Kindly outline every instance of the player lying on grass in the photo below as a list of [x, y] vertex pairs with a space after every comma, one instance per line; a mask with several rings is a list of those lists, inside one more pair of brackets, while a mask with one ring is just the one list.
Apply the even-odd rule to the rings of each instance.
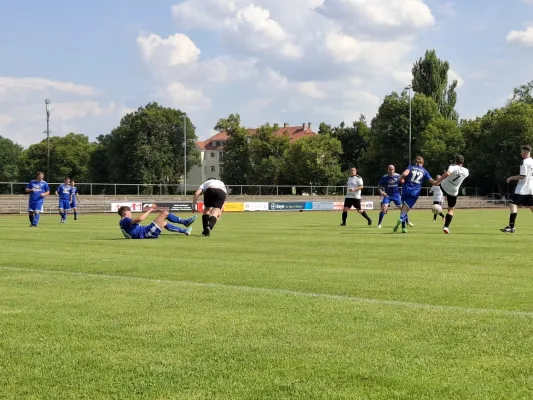
[[[161, 233], [163, 228], [171, 232], [175, 232], [184, 234], [190, 236], [193, 227], [188, 227], [197, 219], [196, 215], [188, 219], [183, 219], [166, 211], [161, 211], [159, 215], [147, 226], [140, 225], [148, 216], [152, 212], [157, 210], [157, 205], [153, 204], [149, 209], [136, 218], [132, 218], [131, 208], [127, 206], [123, 206], [119, 208], [118, 213], [121, 217], [119, 224], [121, 230], [124, 236], [128, 239], [157, 239]], [[181, 224], [189, 228], [185, 229], [168, 223], [167, 220], [173, 223]]]

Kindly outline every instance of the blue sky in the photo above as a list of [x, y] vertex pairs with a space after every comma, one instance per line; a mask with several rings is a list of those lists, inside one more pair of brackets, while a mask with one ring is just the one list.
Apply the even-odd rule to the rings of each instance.
[[533, 0], [456, 1], [426, 0], [211, 0], [160, 1], [118, 0], [103, 2], [33, 1], [3, 3], [0, 24], [0, 133], [26, 146], [43, 138], [45, 126], [44, 98], [51, 98], [53, 135], [64, 135], [71, 131], [85, 134], [92, 138], [107, 133], [119, 123], [121, 116], [151, 101], [182, 109], [190, 115], [201, 139], [209, 137], [217, 119], [233, 112], [240, 113], [244, 124], [251, 128], [265, 122], [299, 124], [310, 121], [315, 128], [322, 121], [332, 124], [357, 119], [361, 113], [372, 119], [384, 95], [409, 85], [411, 64], [429, 48], [435, 48], [439, 56], [449, 61], [453, 70], [450, 75], [460, 80], [457, 109], [462, 117], [469, 118], [503, 105], [515, 86], [533, 79]]

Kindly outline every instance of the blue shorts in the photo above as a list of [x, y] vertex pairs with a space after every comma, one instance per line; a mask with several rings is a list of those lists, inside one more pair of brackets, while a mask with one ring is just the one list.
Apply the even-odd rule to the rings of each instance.
[[77, 204], [76, 201], [72, 201], [70, 204], [70, 207], [73, 208], [77, 208]]
[[402, 203], [411, 209], [414, 208], [415, 205], [419, 197], [419, 195], [404, 194], [406, 195], [402, 195]]
[[396, 195], [398, 196], [390, 196], [384, 197], [381, 204], [384, 205], [388, 205], [392, 202], [393, 203], [398, 207], [401, 207], [402, 203], [402, 201], [400, 195]]
[[40, 213], [44, 212], [44, 198], [34, 201], [29, 200], [31, 201], [29, 203], [28, 210], [30, 212], [40, 212]]
[[152, 222], [152, 223], [145, 227], [144, 230], [144, 234], [143, 238], [146, 239], [157, 239], [161, 233], [162, 232], [158, 225], [156, 223]]
[[59, 200], [59, 209], [66, 210], [70, 210], [70, 201], [68, 200]]

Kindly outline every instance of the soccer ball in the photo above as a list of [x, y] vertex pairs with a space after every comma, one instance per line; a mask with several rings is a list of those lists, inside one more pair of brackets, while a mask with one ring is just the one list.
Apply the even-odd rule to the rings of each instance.
[[435, 214], [440, 214], [442, 211], [442, 207], [438, 204], [434, 204], [432, 207], [432, 212]]

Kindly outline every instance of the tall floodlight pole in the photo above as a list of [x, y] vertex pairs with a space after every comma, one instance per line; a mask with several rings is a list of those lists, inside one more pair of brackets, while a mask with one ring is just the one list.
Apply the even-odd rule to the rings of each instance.
[[47, 129], [46, 127], [47, 141], [47, 168], [46, 172], [47, 176], [46, 179], [50, 180], [50, 131], [49, 127], [50, 113], [50, 101], [49, 99], [45, 99], [46, 117]]
[[412, 111], [411, 98], [411, 94], [412, 86], [410, 85], [404, 89], [408, 89], [409, 93], [409, 157], [408, 163], [409, 165], [412, 161], [411, 146], [412, 138]]
[[186, 176], [187, 172], [187, 139], [186, 120], [186, 115], [183, 116], [184, 136], [184, 145], [183, 143], [184, 149], [184, 196], [186, 196], [186, 192], [187, 180]]

